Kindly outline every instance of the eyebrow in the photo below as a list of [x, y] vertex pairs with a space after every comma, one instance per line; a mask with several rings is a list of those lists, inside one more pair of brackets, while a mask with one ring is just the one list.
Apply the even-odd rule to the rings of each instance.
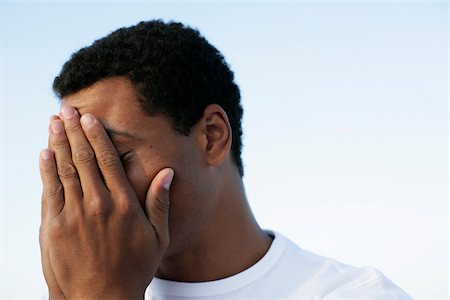
[[112, 138], [115, 136], [123, 136], [132, 139], [136, 137], [130, 133], [129, 132], [116, 129], [110, 128], [105, 127], [105, 129], [109, 137]]

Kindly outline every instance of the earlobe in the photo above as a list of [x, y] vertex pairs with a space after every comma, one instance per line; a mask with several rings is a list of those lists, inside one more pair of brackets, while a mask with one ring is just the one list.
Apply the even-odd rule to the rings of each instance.
[[224, 110], [218, 104], [211, 104], [205, 109], [203, 119], [204, 117], [204, 131], [206, 138], [206, 143], [205, 152], [208, 165], [214, 165], [216, 166], [222, 164], [229, 152], [231, 147], [232, 135], [231, 129], [228, 118]]

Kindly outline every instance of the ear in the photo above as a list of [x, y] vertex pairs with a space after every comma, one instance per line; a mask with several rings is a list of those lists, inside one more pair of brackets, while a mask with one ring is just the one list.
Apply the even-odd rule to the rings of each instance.
[[222, 107], [217, 104], [211, 104], [205, 108], [202, 119], [200, 123], [202, 128], [201, 129], [203, 143], [202, 144], [203, 150], [205, 154], [206, 161], [208, 165], [214, 166], [221, 165], [230, 151], [232, 142], [232, 132], [228, 117]]

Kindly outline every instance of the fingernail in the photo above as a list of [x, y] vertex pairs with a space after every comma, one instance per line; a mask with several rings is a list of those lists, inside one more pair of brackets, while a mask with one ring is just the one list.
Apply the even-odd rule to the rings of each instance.
[[92, 115], [88, 114], [84, 114], [83, 116], [82, 114], [80, 121], [83, 127], [89, 128], [90, 127], [94, 124], [94, 117]]
[[50, 124], [50, 127], [53, 134], [59, 134], [63, 132], [63, 126], [61, 121], [56, 121], [58, 120], [54, 121]]
[[73, 117], [75, 113], [75, 109], [73, 107], [67, 106], [63, 106], [61, 109], [61, 114], [64, 119], [69, 119]]
[[164, 180], [163, 178], [163, 187], [168, 190], [170, 187], [173, 180], [174, 175], [174, 171], [172, 169], [168, 169], [170, 170], [167, 175], [166, 173]]
[[45, 149], [41, 151], [41, 156], [43, 160], [47, 160], [51, 158], [51, 153], [49, 149]]

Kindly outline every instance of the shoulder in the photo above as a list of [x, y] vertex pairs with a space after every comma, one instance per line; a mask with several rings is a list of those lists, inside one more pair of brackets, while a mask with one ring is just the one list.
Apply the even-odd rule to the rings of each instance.
[[370, 267], [365, 267], [363, 268], [359, 268], [345, 281], [338, 287], [329, 293], [324, 298], [324, 300], [351, 299], [355, 300], [358, 299], [365, 300], [363, 299], [372, 300], [413, 300], [408, 294], [395, 284], [377, 269]]
[[279, 233], [273, 232], [276, 241], [283, 245], [283, 252], [276, 264], [272, 269], [268, 277], [278, 281], [284, 288], [290, 291], [287, 299], [300, 299], [304, 297], [318, 297], [325, 300], [344, 299], [359, 299], [376, 300], [380, 299], [407, 300], [413, 299], [377, 269], [370, 267], [356, 267], [342, 263], [334, 259], [322, 256], [303, 249], [287, 238]]

